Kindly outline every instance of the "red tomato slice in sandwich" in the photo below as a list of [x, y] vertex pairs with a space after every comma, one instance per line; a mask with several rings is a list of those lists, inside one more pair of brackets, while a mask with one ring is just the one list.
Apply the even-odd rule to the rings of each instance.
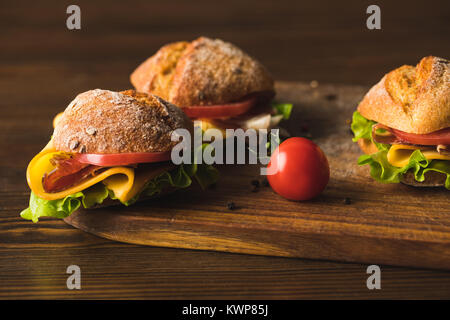
[[416, 134], [408, 133], [394, 129], [391, 129], [394, 134], [399, 138], [403, 140], [412, 144], [423, 145], [450, 145], [450, 128], [446, 128], [427, 134]]
[[85, 153], [77, 154], [74, 156], [79, 162], [99, 166], [117, 166], [134, 164], [143, 163], [148, 163], [169, 161], [171, 158], [171, 150], [166, 152], [139, 153], [128, 153], [106, 154], [89, 154]]
[[220, 105], [198, 106], [193, 106], [183, 107], [182, 109], [188, 117], [193, 118], [207, 118], [212, 119], [223, 118], [227, 118], [237, 116], [245, 113], [253, 107], [256, 102], [257, 98], [251, 98], [243, 101], [227, 104]]

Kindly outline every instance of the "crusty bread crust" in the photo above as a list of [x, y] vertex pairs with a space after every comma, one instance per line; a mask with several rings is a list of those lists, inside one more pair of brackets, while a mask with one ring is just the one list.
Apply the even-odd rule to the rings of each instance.
[[180, 107], [198, 105], [214, 105], [233, 102], [255, 93], [269, 93], [268, 96], [273, 96], [274, 88], [274, 82], [266, 68], [257, 61], [232, 44], [218, 39], [210, 39], [203, 36], [189, 43], [185, 42], [180, 42], [169, 44], [161, 48], [158, 52], [143, 63], [131, 74], [130, 79], [137, 91], [156, 94]]
[[[422, 182], [415, 180], [414, 172], [410, 170], [401, 176], [400, 182], [409, 185], [417, 187], [441, 187], [445, 186], [446, 176], [445, 174], [434, 171], [429, 171], [425, 173], [425, 180]], [[372, 154], [378, 152], [378, 150], [375, 144], [371, 140], [367, 139], [359, 139], [357, 142], [362, 151], [366, 154]]]
[[425, 134], [445, 128], [450, 127], [450, 62], [442, 58], [429, 56], [422, 59], [416, 67], [406, 65], [392, 71], [383, 77], [366, 95], [358, 106], [358, 111], [366, 118], [405, 132], [419, 134]]
[[193, 132], [193, 124], [178, 107], [154, 95], [148, 95], [130, 90], [119, 92], [97, 89], [79, 94], [68, 106], [55, 127], [53, 138], [53, 144], [57, 150], [68, 152], [105, 154], [112, 153], [157, 152], [170, 151], [179, 142], [171, 141], [171, 135], [174, 130], [180, 128], [185, 128]]
[[155, 94], [169, 101], [169, 92], [171, 88], [172, 81], [178, 61], [185, 50], [189, 43], [183, 41], [168, 44], [164, 46], [153, 56], [144, 61], [132, 74], [130, 78], [132, 83], [137, 91]]
[[400, 182], [407, 185], [418, 187], [441, 187], [445, 186], [446, 176], [445, 174], [439, 172], [433, 171], [429, 171], [424, 174], [425, 178], [424, 182], [420, 182], [415, 179], [414, 172], [410, 170], [403, 175], [402, 176]]

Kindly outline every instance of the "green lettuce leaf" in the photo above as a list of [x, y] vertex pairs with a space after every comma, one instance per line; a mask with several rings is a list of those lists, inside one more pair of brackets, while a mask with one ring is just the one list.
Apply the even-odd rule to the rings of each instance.
[[353, 142], [357, 142], [360, 139], [368, 139], [372, 141], [376, 146], [380, 150], [389, 150], [390, 146], [391, 145], [378, 143], [373, 140], [372, 133], [372, 128], [376, 123], [375, 121], [369, 120], [364, 117], [357, 111], [355, 111], [352, 118], [351, 129], [354, 135]]
[[420, 150], [415, 150], [411, 155], [408, 164], [401, 168], [393, 166], [388, 162], [387, 157], [388, 150], [382, 150], [378, 152], [370, 155], [361, 155], [358, 159], [358, 165], [370, 165], [370, 174], [376, 181], [384, 183], [396, 183], [400, 182], [401, 176], [411, 169], [414, 173], [414, 176], [417, 181], [421, 182], [425, 180], [425, 173], [428, 171], [436, 171], [447, 175], [445, 187], [450, 190], [450, 161], [440, 160], [427, 160]]
[[84, 208], [89, 208], [97, 204], [101, 204], [106, 199], [110, 196], [110, 190], [107, 189], [103, 184], [99, 183], [97, 183], [83, 192], [84, 197], [80, 198], [82, 199], [82, 203]]
[[357, 142], [358, 140], [362, 138], [371, 140], [372, 138], [371, 131], [372, 133], [372, 126], [376, 124], [376, 122], [374, 121], [369, 120], [364, 117], [357, 111], [355, 111], [352, 118], [351, 129], [354, 135], [353, 142]]
[[429, 171], [436, 171], [447, 175], [445, 187], [450, 190], [450, 161], [442, 160], [427, 160], [420, 150], [415, 150], [410, 156], [408, 164], [401, 168], [393, 166], [387, 161], [387, 154], [391, 145], [385, 144], [380, 144], [375, 142], [372, 137], [372, 127], [376, 122], [366, 119], [357, 110], [353, 114], [351, 129], [354, 134], [353, 142], [356, 142], [359, 138], [369, 139], [376, 145], [379, 151], [373, 154], [367, 155], [361, 155], [358, 159], [358, 165], [370, 165], [370, 174], [376, 181], [384, 183], [396, 183], [400, 182], [401, 176], [411, 169], [414, 173], [414, 176], [417, 181], [421, 182], [425, 180], [425, 173]]
[[197, 169], [196, 173], [194, 177], [201, 187], [204, 189], [213, 184], [218, 180], [219, 174], [218, 170], [214, 167], [211, 165], [207, 165], [201, 164], [203, 165], [197, 165]]
[[272, 105], [273, 109], [275, 110], [275, 114], [278, 115], [282, 115], [283, 117], [283, 119], [289, 119], [290, 117], [293, 106], [293, 104], [287, 103], [277, 103], [273, 102]]
[[[117, 198], [111, 190], [107, 189], [103, 183], [98, 183], [87, 189], [68, 196], [63, 199], [53, 200], [45, 200], [36, 196], [32, 191], [30, 196], [29, 207], [20, 213], [22, 218], [36, 222], [42, 217], [46, 217], [65, 218], [81, 207], [88, 208], [92, 207], [97, 204], [101, 204], [105, 199], [110, 198], [116, 200]], [[189, 187], [192, 183], [193, 176], [203, 189], [209, 185], [215, 183], [218, 177], [218, 171], [212, 166], [204, 164], [182, 164], [169, 172], [165, 172], [148, 182], [141, 192], [133, 198], [126, 202], [121, 202], [127, 206], [136, 202], [141, 195], [150, 196], [158, 194], [166, 187], [183, 188]]]
[[151, 196], [159, 194], [167, 187], [171, 187], [181, 189], [189, 187], [192, 183], [192, 178], [195, 178], [203, 189], [216, 182], [218, 177], [218, 170], [211, 165], [203, 164], [194, 164], [182, 164], [178, 166], [173, 170], [161, 174], [157, 177], [147, 182], [142, 191], [133, 198], [122, 204], [130, 205], [136, 202], [140, 196]]
[[31, 220], [36, 223], [40, 217], [48, 217], [63, 218], [67, 217], [82, 205], [86, 208], [94, 205], [97, 203], [102, 203], [104, 199], [108, 196], [108, 192], [102, 184], [97, 184], [81, 192], [77, 192], [62, 199], [54, 200], [46, 200], [38, 197], [32, 191], [30, 196], [29, 207], [20, 213], [21, 217], [27, 220]]
[[363, 155], [358, 158], [358, 164], [361, 165], [369, 164], [371, 169], [370, 170], [371, 176], [376, 180], [380, 182], [387, 183], [396, 183], [400, 182], [401, 175], [407, 172], [408, 170], [413, 169], [415, 173], [419, 173], [420, 168], [424, 168], [428, 166], [429, 162], [419, 150], [415, 150], [412, 154], [407, 165], [401, 168], [393, 166], [388, 162], [387, 157], [387, 152], [385, 149], [374, 154], [368, 155]]

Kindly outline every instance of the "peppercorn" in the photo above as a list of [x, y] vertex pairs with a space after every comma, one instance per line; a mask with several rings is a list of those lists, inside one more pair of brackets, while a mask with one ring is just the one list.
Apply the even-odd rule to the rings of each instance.
[[330, 101], [335, 100], [337, 99], [337, 95], [335, 94], [329, 94], [325, 95], [325, 98]]
[[234, 202], [231, 201], [227, 203], [227, 208], [230, 210], [232, 210], [236, 209], [236, 206]]
[[259, 187], [259, 183], [260, 184], [258, 180], [255, 179], [251, 181], [251, 185], [255, 187]]

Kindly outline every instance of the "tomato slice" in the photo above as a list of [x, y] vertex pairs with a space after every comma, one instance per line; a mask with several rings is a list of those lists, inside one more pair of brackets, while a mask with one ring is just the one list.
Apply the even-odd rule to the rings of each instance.
[[188, 117], [193, 118], [206, 118], [210, 119], [225, 118], [237, 116], [245, 113], [252, 108], [258, 100], [254, 97], [243, 101], [227, 104], [218, 105], [200, 106], [191, 106], [183, 107], [182, 109]]
[[427, 134], [416, 134], [408, 133], [398, 130], [391, 128], [392, 132], [399, 138], [404, 141], [412, 144], [425, 145], [450, 145], [450, 127], [443, 129]]
[[171, 159], [171, 150], [166, 152], [137, 153], [129, 153], [107, 154], [86, 154], [88, 153], [75, 154], [74, 156], [79, 162], [99, 166], [118, 166], [134, 164], [143, 163], [163, 162]]

